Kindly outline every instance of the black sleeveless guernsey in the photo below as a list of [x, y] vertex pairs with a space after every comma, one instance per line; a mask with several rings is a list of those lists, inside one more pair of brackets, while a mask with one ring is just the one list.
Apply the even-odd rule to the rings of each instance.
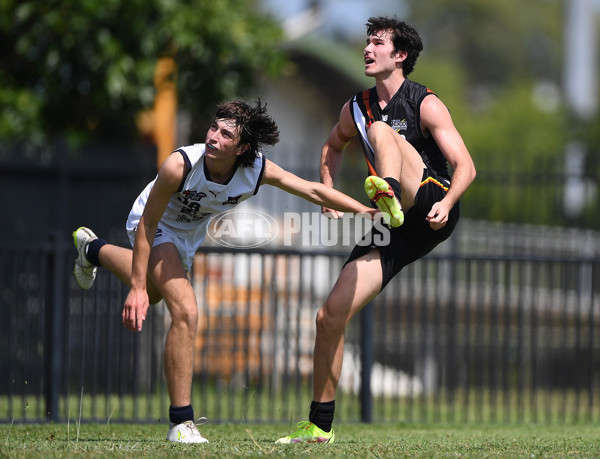
[[449, 179], [448, 165], [446, 160], [432, 136], [425, 137], [421, 129], [420, 118], [420, 105], [426, 96], [435, 94], [425, 86], [407, 79], [406, 78], [401, 86], [384, 109], [380, 109], [379, 100], [375, 87], [358, 93], [351, 100], [350, 108], [353, 119], [358, 131], [369, 171], [369, 175], [377, 175], [375, 168], [374, 153], [367, 139], [367, 130], [374, 121], [383, 121], [392, 127], [396, 132], [407, 140], [418, 151], [426, 165], [442, 177]]

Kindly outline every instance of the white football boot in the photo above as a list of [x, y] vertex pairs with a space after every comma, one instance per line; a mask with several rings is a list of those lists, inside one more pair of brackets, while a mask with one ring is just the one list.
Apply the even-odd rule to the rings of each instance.
[[73, 240], [78, 252], [78, 256], [75, 261], [74, 274], [76, 280], [79, 286], [84, 289], [88, 289], [92, 287], [96, 276], [97, 267], [90, 263], [86, 257], [86, 249], [88, 244], [92, 241], [99, 238], [89, 229], [84, 227], [81, 227], [73, 232]]
[[170, 424], [170, 426], [166, 439], [171, 442], [182, 443], [208, 443], [208, 440], [202, 436], [193, 421], [186, 421], [180, 424]]

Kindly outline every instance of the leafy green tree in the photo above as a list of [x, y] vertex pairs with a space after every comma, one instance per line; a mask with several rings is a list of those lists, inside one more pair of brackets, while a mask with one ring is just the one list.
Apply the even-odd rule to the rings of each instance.
[[[0, 0], [0, 130], [0, 138], [25, 140], [39, 144], [58, 135], [68, 134], [68, 140], [77, 143], [93, 140], [112, 140], [127, 141], [135, 138], [137, 113], [153, 104], [154, 91], [153, 78], [157, 58], [172, 55], [178, 67], [177, 82], [179, 105], [194, 120], [201, 120], [214, 110], [215, 104], [222, 99], [242, 95], [253, 87], [258, 72], [271, 76], [277, 75], [285, 65], [286, 58], [277, 45], [281, 38], [281, 31], [274, 21], [257, 13], [251, 0], [102, 0]], [[196, 125], [192, 122], [192, 135]]]

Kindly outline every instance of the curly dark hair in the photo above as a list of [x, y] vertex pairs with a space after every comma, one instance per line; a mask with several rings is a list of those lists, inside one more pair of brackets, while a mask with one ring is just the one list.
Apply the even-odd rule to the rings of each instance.
[[279, 130], [274, 120], [267, 114], [266, 105], [261, 103], [259, 98], [254, 107], [241, 100], [233, 100], [220, 103], [217, 108], [213, 121], [225, 119], [226, 120], [233, 120], [239, 129], [240, 135], [239, 145], [248, 145], [248, 147], [238, 159], [238, 165], [242, 167], [252, 167], [259, 151], [266, 145], [272, 146], [279, 142]]
[[394, 16], [393, 18], [383, 17], [371, 17], [366, 24], [367, 32], [367, 36], [373, 35], [374, 33], [388, 30], [391, 32], [392, 42], [394, 46], [394, 52], [406, 51], [407, 57], [403, 62], [403, 72], [404, 76], [408, 76], [413, 71], [418, 57], [423, 48], [421, 39], [417, 31], [412, 27]]

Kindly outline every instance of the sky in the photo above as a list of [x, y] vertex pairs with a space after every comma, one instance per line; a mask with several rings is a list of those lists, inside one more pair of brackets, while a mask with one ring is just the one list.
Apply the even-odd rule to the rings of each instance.
[[[354, 0], [319, 0], [323, 13], [324, 23], [319, 27], [319, 31], [327, 35], [342, 37], [349, 40], [361, 40], [365, 35], [365, 24], [370, 16], [376, 16], [380, 15], [389, 16], [396, 15], [400, 17], [406, 12], [403, 0], [380, 0], [376, 1]], [[264, 9], [268, 11], [276, 18], [284, 21], [301, 13], [309, 8], [311, 0], [261, 0]]]

